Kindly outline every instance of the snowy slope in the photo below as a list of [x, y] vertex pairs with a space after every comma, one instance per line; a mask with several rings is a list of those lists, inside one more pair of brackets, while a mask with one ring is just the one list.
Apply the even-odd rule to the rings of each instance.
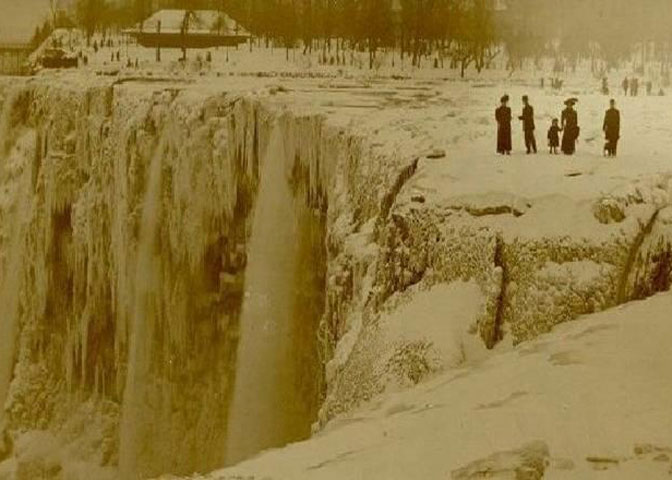
[[389, 395], [335, 421], [313, 439], [263, 454], [234, 468], [200, 478], [212, 480], [235, 479], [390, 479], [543, 478], [536, 474], [521, 476], [525, 466], [534, 465], [534, 458], [545, 460], [545, 479], [593, 479], [669, 478], [672, 467], [672, 384], [669, 376], [672, 354], [668, 340], [672, 334], [672, 295], [664, 294], [648, 300], [583, 318], [580, 322], [563, 325], [551, 333], [507, 352], [497, 352], [482, 362], [470, 363], [408, 391]]

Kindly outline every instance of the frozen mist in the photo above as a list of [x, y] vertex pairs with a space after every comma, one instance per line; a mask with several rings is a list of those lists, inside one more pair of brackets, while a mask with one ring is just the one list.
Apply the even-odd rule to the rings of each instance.
[[[261, 180], [252, 222], [245, 279], [245, 295], [241, 311], [234, 384], [229, 413], [226, 462], [234, 464], [260, 451], [307, 437], [316, 412], [315, 389], [319, 379], [313, 378], [319, 370], [308, 366], [306, 362], [317, 363], [317, 319], [310, 320], [311, 311], [294, 309], [300, 295], [310, 294], [310, 286], [299, 282], [299, 270], [320, 268], [316, 265], [302, 261], [299, 250], [302, 246], [299, 230], [311, 227], [302, 225], [288, 179], [284, 140], [278, 127], [272, 129], [271, 136], [260, 166]], [[315, 326], [312, 333], [306, 324]]]
[[162, 135], [150, 162], [147, 189], [143, 203], [137, 253], [136, 270], [134, 277], [135, 285], [133, 291], [130, 332], [128, 370], [122, 406], [120, 433], [119, 469], [122, 476], [129, 479], [144, 476], [137, 463], [138, 452], [143, 451], [144, 431], [152, 427], [144, 422], [143, 407], [146, 386], [149, 380], [151, 363], [151, 345], [149, 341], [155, 334], [154, 330], [159, 324], [157, 318], [162, 315], [157, 288], [160, 284], [160, 264], [156, 247], [159, 221], [161, 213], [161, 188], [163, 161], [165, 153], [165, 143], [169, 137], [169, 131]]

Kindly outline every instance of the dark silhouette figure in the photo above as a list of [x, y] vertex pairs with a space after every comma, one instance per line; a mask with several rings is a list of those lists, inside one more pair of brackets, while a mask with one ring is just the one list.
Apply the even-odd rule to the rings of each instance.
[[620, 136], [620, 112], [615, 106], [615, 101], [613, 98], [610, 102], [610, 108], [606, 111], [603, 126], [603, 130], [605, 134], [606, 142], [604, 149], [607, 156], [616, 156], [618, 143]]
[[536, 155], [537, 151], [536, 141], [534, 132], [535, 130], [534, 111], [533, 107], [529, 103], [529, 99], [526, 94], [522, 99], [524, 107], [523, 108], [522, 115], [518, 117], [523, 123], [525, 143], [527, 154], [534, 152]]
[[552, 124], [548, 131], [548, 137], [549, 153], [554, 154], [558, 154], [558, 148], [560, 145], [560, 134], [561, 128], [560, 128], [558, 119], [555, 118], [552, 120]]
[[505, 95], [500, 99], [501, 104], [499, 108], [496, 109], [495, 116], [498, 125], [497, 142], [497, 153], [504, 155], [510, 155], [512, 148], [511, 126], [512, 116], [511, 110], [508, 106], [509, 96]]
[[638, 96], [639, 81], [638, 78], [632, 78], [631, 81], [630, 90], [631, 96], [636, 97]]
[[566, 155], [571, 155], [575, 153], [576, 149], [576, 142], [579, 136], [580, 130], [578, 123], [578, 115], [574, 108], [576, 101], [575, 99], [570, 99], [565, 102], [566, 107], [563, 111], [561, 117], [561, 127], [563, 132], [561, 150]]
[[609, 88], [608, 81], [607, 77], [603, 77], [602, 80], [602, 85], [601, 90], [604, 95], [608, 95], [609, 93]]
[[630, 83], [630, 82], [627, 76], [625, 78], [622, 83], [622, 87], [624, 92], [624, 95], [627, 96]]
[[563, 80], [562, 80], [558, 78], [551, 78], [551, 84], [552, 88], [558, 90], [562, 89], [564, 83]]

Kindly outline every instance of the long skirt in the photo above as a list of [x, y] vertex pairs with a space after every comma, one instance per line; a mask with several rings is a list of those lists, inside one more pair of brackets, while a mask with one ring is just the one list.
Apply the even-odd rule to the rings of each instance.
[[562, 141], [562, 145], [561, 149], [564, 154], [571, 155], [575, 153], [576, 147], [576, 141], [578, 137], [578, 127], [565, 127], [563, 134]]
[[512, 148], [512, 134], [510, 126], [501, 126], [498, 128], [497, 141], [497, 153], [504, 153], [511, 152]]

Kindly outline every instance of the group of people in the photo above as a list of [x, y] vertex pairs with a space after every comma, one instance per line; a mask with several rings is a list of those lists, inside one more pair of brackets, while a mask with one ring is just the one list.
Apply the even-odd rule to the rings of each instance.
[[[565, 101], [565, 108], [561, 114], [561, 119], [554, 118], [547, 134], [549, 150], [550, 154], [558, 154], [558, 146], [565, 155], [573, 155], [576, 150], [576, 143], [579, 137], [580, 129], [578, 122], [578, 116], [575, 106], [579, 100], [575, 98], [570, 98]], [[495, 116], [498, 125], [497, 144], [497, 153], [504, 155], [510, 155], [512, 150], [512, 111], [508, 105], [510, 100], [509, 95], [504, 95], [500, 100], [501, 105], [496, 109]], [[620, 112], [616, 107], [615, 100], [611, 99], [610, 108], [606, 111], [603, 124], [603, 131], [605, 135], [606, 142], [604, 146], [604, 155], [609, 156], [616, 156], [618, 143], [620, 136]], [[523, 107], [522, 113], [518, 118], [522, 123], [527, 154], [537, 153], [537, 147], [535, 135], [535, 128], [534, 109], [529, 101], [529, 97], [526, 95], [522, 97]]]
[[[629, 79], [626, 77], [623, 81], [621, 85], [625, 96], [627, 96], [630, 92], [630, 96], [637, 97], [639, 93], [639, 79], [635, 77]], [[647, 95], [651, 96], [653, 92], [653, 84], [650, 80], [645, 83], [646, 91]]]
[[[639, 95], [640, 81], [637, 77], [630, 77], [632, 78], [625, 77], [621, 83], [621, 88], [623, 92], [624, 96], [629, 96], [636, 97]], [[655, 93], [652, 80], [647, 80], [644, 84], [647, 96], [657, 95], [658, 96], [665, 96], [665, 92], [662, 87]], [[601, 92], [605, 95], [609, 95], [610, 91], [608, 78], [606, 76], [602, 78], [601, 85]]]

